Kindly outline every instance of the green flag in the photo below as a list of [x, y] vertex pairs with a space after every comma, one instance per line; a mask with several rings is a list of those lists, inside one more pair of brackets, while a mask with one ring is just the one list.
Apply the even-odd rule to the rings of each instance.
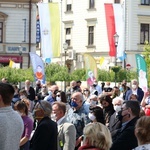
[[147, 66], [145, 60], [141, 55], [137, 54], [136, 55], [136, 61], [138, 74], [139, 86], [139, 88], [140, 86], [145, 93], [147, 90]]

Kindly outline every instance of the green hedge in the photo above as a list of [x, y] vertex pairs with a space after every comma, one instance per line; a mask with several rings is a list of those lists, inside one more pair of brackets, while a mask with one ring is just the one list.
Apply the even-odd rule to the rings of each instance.
[[[50, 82], [61, 81], [66, 81], [77, 80], [86, 81], [86, 70], [84, 69], [79, 69], [75, 70], [71, 73], [69, 73], [67, 67], [61, 66], [58, 64], [53, 64], [52, 62], [52, 64], [45, 66], [46, 81]], [[10, 83], [16, 83], [25, 81], [27, 79], [34, 81], [33, 73], [32, 68], [24, 69], [17, 69], [6, 67], [0, 67], [0, 79], [2, 79], [4, 77], [8, 79]], [[131, 81], [131, 79], [137, 78], [137, 72], [135, 71], [127, 71], [123, 69], [120, 69], [119, 72], [116, 73], [116, 81], [119, 82], [120, 82], [125, 79], [129, 82]], [[114, 82], [115, 80], [115, 73], [111, 70], [107, 71], [98, 69], [98, 81], [107, 81]]]

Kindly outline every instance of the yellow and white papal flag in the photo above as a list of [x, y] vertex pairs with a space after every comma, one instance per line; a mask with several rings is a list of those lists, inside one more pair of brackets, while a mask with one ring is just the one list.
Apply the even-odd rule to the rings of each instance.
[[16, 63], [12, 60], [10, 60], [9, 65], [10, 68], [16, 68]]

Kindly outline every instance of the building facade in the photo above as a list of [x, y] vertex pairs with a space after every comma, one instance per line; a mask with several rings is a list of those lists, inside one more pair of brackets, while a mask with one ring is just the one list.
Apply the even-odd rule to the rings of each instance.
[[39, 0], [1, 0], [0, 3], [0, 64], [3, 66], [7, 66], [9, 63], [10, 58], [12, 60], [16, 63], [18, 63], [21, 68], [26, 68], [30, 66], [30, 63], [29, 52], [36, 52], [36, 18], [37, 8], [36, 4]]
[[[135, 54], [142, 54], [143, 49], [145, 41], [150, 41], [150, 0], [84, 0], [80, 1], [76, 0], [43, 0], [45, 2], [60, 2], [61, 26], [62, 31], [61, 35], [62, 45], [61, 53], [61, 57], [53, 59], [53, 62], [57, 62], [64, 63], [66, 58], [67, 66], [72, 70], [79, 68], [84, 68], [84, 61], [83, 54], [87, 53], [91, 55], [95, 58], [97, 62], [97, 66], [101, 69], [109, 69], [110, 67], [115, 65], [115, 58], [109, 56], [109, 47], [106, 23], [106, 19], [104, 7], [104, 3], [120, 3], [123, 9], [124, 29], [123, 27], [124, 33], [124, 37], [123, 41], [124, 43], [124, 47], [123, 51], [125, 52], [126, 56], [125, 60], [119, 61], [117, 59], [117, 64], [125, 68], [130, 66], [130, 69], [135, 69], [136, 65]], [[67, 53], [63, 45], [66, 41], [68, 44]], [[104, 58], [103, 64], [100, 66], [100, 58]], [[66, 53], [68, 55], [65, 57]]]
[[136, 68], [136, 65], [135, 54], [142, 54], [143, 49], [145, 41], [146, 41], [150, 42], [150, 0], [135, 0], [133, 1], [127, 0], [125, 1], [126, 11], [126, 19], [125, 38], [125, 51], [127, 55], [126, 62], [126, 64], [131, 64], [131, 68]]

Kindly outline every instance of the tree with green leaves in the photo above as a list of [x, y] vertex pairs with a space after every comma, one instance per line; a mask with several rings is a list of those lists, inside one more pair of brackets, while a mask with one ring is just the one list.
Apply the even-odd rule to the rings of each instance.
[[142, 55], [144, 56], [147, 66], [147, 74], [148, 86], [150, 86], [150, 75], [149, 77], [150, 71], [150, 44], [147, 42], [145, 42], [145, 44]]

